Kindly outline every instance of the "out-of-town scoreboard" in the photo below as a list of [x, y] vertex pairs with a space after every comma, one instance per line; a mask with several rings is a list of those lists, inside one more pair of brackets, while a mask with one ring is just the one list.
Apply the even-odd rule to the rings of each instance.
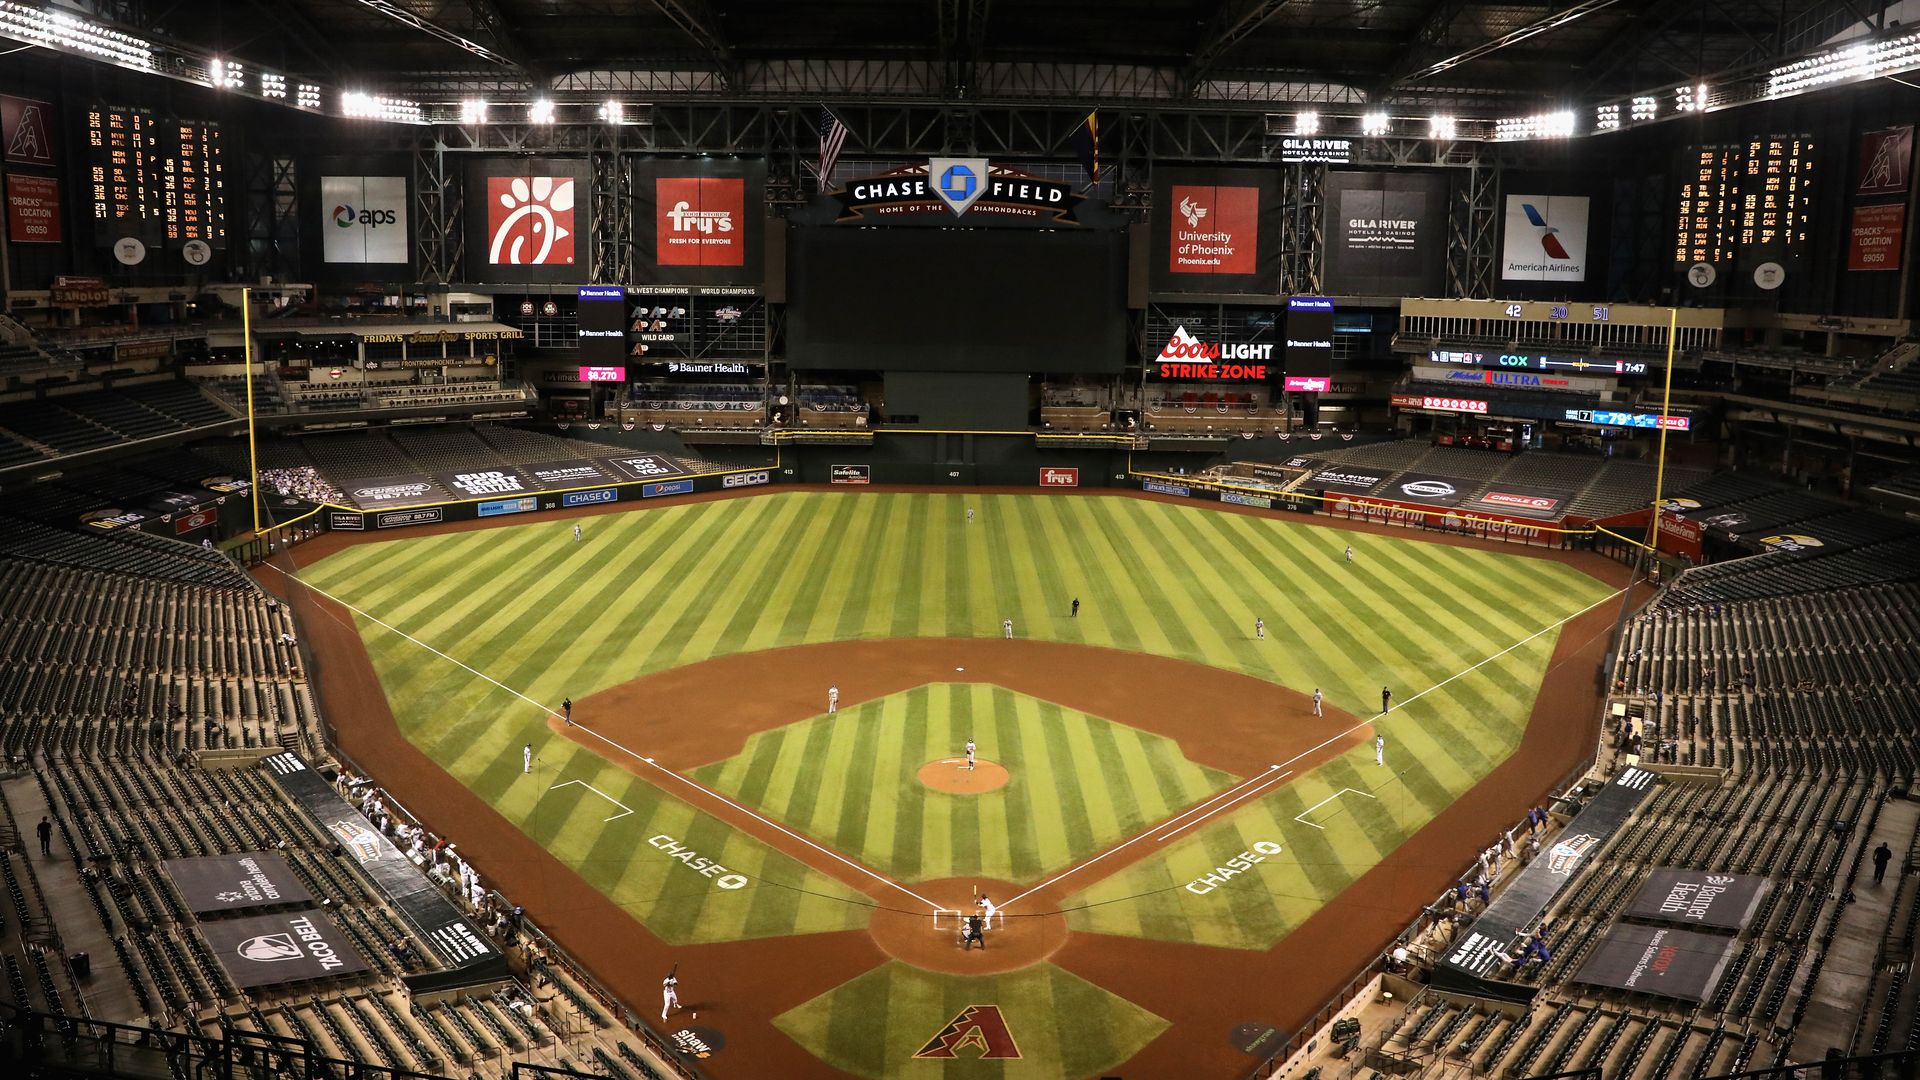
[[1815, 140], [1805, 135], [1768, 135], [1736, 143], [1695, 146], [1682, 153], [1672, 262], [1680, 269], [1703, 263], [1718, 267], [1769, 260], [1787, 262], [1810, 247]]
[[103, 105], [86, 110], [84, 121], [86, 197], [99, 242], [110, 245], [126, 236], [174, 250], [195, 239], [217, 249], [226, 246], [224, 167], [219, 125], [209, 121], [165, 117], [143, 108]]

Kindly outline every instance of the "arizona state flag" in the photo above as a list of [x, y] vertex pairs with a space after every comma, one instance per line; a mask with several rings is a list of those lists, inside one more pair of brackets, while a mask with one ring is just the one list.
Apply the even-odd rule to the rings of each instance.
[[1098, 184], [1103, 166], [1101, 150], [1101, 130], [1097, 110], [1087, 114], [1081, 125], [1076, 128], [1070, 137], [1070, 142], [1091, 184]]

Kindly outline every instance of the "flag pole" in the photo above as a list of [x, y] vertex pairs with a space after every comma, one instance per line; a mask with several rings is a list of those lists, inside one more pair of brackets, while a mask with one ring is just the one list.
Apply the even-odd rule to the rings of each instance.
[[256, 540], [260, 533], [260, 501], [261, 497], [258, 473], [253, 380], [253, 345], [250, 328], [250, 288], [243, 288], [241, 293], [243, 313], [243, 350], [245, 373], [248, 445], [250, 469], [250, 493], [252, 504], [253, 533]]

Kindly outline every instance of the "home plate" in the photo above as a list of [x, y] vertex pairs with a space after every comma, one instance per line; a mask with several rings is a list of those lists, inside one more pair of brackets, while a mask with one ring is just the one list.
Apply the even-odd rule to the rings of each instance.
[[957, 672], [964, 672], [966, 668], [962, 667], [956, 667], [955, 670]]

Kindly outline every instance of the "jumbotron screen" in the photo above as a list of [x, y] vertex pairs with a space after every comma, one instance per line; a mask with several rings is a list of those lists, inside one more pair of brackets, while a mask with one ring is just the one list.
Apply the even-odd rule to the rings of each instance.
[[1125, 237], [1117, 232], [1044, 232], [1024, 230], [820, 227], [794, 230], [789, 295], [788, 358], [794, 368], [967, 372], [1118, 373], [1124, 366], [1126, 350], [1124, 298]]

